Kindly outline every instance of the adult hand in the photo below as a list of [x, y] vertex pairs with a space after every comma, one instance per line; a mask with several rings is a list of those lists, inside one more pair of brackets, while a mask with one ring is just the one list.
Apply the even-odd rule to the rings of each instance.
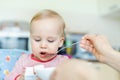
[[89, 35], [85, 35], [82, 39], [80, 45], [81, 47], [85, 49], [94, 54], [99, 61], [104, 62], [107, 57], [109, 56], [111, 51], [113, 51], [112, 47], [111, 46], [106, 38], [106, 37], [99, 35], [91, 34], [87, 34]]

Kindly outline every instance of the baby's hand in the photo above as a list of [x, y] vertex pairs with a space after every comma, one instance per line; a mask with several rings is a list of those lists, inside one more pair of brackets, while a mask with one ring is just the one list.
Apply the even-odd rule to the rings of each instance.
[[[19, 80], [26, 80], [24, 78], [24, 74], [22, 74], [16, 79]], [[37, 80], [41, 80], [38, 76], [36, 79]]]
[[41, 79], [37, 77], [37, 79], [35, 80], [41, 80]]
[[24, 80], [24, 73], [20, 75], [17, 79], [18, 80]]
[[41, 80], [36, 74], [36, 72], [34, 72], [34, 75], [36, 75], [36, 80]]

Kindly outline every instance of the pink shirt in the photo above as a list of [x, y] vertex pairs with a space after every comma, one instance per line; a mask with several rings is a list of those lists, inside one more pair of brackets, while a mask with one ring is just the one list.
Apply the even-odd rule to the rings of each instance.
[[7, 76], [6, 76], [5, 80], [16, 80], [17, 76], [18, 76], [24, 72], [26, 67], [33, 67], [35, 65], [41, 64], [45, 66], [46, 67], [55, 67], [56, 66], [64, 60], [69, 59], [67, 56], [62, 55], [58, 55], [51, 59], [47, 61], [42, 61], [35, 58], [34, 59], [34, 55], [32, 54], [23, 54], [16, 63], [14, 68], [11, 73]]

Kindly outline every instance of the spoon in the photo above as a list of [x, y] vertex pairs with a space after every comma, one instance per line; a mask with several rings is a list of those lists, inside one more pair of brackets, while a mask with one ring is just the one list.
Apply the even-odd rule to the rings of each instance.
[[80, 43], [80, 41], [78, 41], [66, 47], [63, 47], [59, 50], [56, 52], [58, 53], [64, 49], [72, 47], [72, 46]]

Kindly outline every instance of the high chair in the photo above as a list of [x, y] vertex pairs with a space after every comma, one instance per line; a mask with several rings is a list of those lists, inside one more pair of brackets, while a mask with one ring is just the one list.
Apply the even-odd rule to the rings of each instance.
[[25, 50], [17, 49], [0, 49], [0, 80], [4, 80], [5, 76], [8, 75], [13, 68], [16, 62], [20, 56], [21, 55], [25, 53], [29, 54], [30, 52]]

